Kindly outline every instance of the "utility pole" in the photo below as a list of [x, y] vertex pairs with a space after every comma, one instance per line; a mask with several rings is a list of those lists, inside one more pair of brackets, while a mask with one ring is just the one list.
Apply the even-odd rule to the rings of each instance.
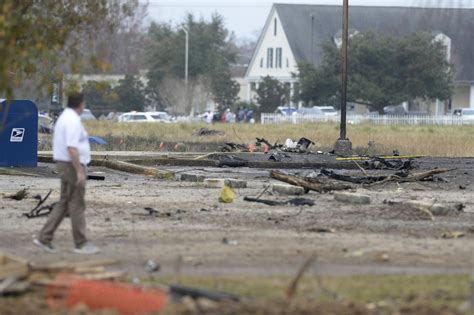
[[337, 155], [346, 156], [351, 155], [352, 151], [352, 144], [348, 138], [347, 140], [347, 92], [348, 70], [348, 51], [349, 29], [349, 0], [343, 0], [343, 12], [342, 45], [341, 49], [342, 63], [342, 73], [341, 104], [341, 111], [340, 134], [339, 140], [337, 140], [335, 147], [335, 152]]
[[[185, 106], [187, 106], [189, 101], [188, 96], [188, 89], [189, 61], [189, 31], [187, 27], [183, 27], [183, 30], [185, 34]], [[192, 105], [191, 110], [191, 116], [194, 116], [194, 108]]]

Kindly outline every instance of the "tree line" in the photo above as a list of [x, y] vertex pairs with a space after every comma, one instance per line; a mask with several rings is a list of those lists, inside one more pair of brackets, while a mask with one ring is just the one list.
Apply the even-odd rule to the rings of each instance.
[[[181, 24], [154, 23], [145, 28], [142, 23], [147, 9], [136, 0], [86, 1], [71, 0], [63, 2], [47, 0], [41, 2], [5, 0], [5, 5], [0, 6], [0, 36], [4, 44], [0, 46], [0, 93], [7, 95], [19, 94], [26, 95], [35, 88], [48, 94], [52, 83], [71, 73], [126, 73], [125, 77], [114, 87], [104, 82], [86, 82], [82, 87], [73, 82], [68, 88], [82, 88], [91, 109], [118, 111], [141, 110], [148, 106], [160, 109], [173, 109], [176, 113], [187, 114], [202, 110], [211, 102], [215, 103], [220, 111], [248, 106], [259, 112], [274, 112], [277, 107], [302, 102], [306, 105], [332, 105], [339, 108], [341, 63], [340, 48], [331, 40], [324, 45], [322, 63], [316, 66], [308, 62], [301, 62], [293, 75], [298, 83], [292, 98], [288, 86], [271, 77], [263, 77], [256, 92], [255, 104], [243, 104], [238, 98], [240, 87], [232, 75], [232, 66], [242, 60], [237, 39], [225, 26], [222, 17], [215, 15], [208, 21], [189, 15]], [[348, 95], [351, 102], [367, 105], [370, 110], [381, 112], [385, 106], [398, 104], [414, 99], [447, 100], [451, 97], [454, 68], [446, 58], [443, 44], [434, 40], [431, 34], [421, 33], [400, 37], [372, 32], [364, 32], [351, 35], [349, 46], [349, 78]], [[185, 67], [185, 29], [189, 34], [189, 73], [187, 89], [184, 83]], [[138, 76], [141, 69], [147, 69], [145, 81]], [[247, 43], [244, 51], [250, 51]]]

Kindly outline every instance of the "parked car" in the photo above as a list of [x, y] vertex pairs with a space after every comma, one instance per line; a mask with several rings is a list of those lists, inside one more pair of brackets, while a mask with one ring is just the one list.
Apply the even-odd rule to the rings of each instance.
[[279, 106], [275, 112], [276, 114], [285, 115], [291, 116], [293, 113], [297, 112], [297, 108], [292, 107], [280, 106], [280, 108]]
[[303, 107], [298, 110], [297, 113], [301, 115], [308, 115], [323, 116], [324, 114], [322, 110], [318, 107], [314, 106], [315, 107]]
[[92, 113], [89, 109], [85, 109], [81, 115], [81, 117], [80, 115], [82, 121], [84, 121], [97, 120], [97, 119]]
[[317, 106], [317, 108], [318, 108], [322, 111], [323, 115], [328, 116], [337, 116], [338, 114], [338, 110], [337, 112], [333, 106]]
[[128, 112], [130, 113], [125, 113], [119, 116], [118, 121], [121, 122], [156, 122], [156, 121], [150, 113], [142, 112]]
[[154, 119], [158, 122], [170, 123], [176, 121], [176, 117], [171, 116], [171, 115], [166, 112], [162, 111], [157, 111], [159, 112], [149, 112]]
[[464, 120], [474, 121], [474, 108], [458, 108], [460, 109], [455, 109], [453, 112], [453, 116], [460, 116]]

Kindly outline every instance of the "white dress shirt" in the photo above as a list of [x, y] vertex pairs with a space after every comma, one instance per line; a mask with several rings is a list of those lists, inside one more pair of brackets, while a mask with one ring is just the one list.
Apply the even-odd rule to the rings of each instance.
[[87, 132], [83, 126], [80, 117], [75, 110], [67, 107], [59, 117], [54, 127], [53, 146], [53, 157], [55, 161], [70, 162], [71, 158], [68, 151], [69, 147], [77, 149], [80, 157], [80, 163], [86, 165], [90, 163], [91, 159], [90, 146]]

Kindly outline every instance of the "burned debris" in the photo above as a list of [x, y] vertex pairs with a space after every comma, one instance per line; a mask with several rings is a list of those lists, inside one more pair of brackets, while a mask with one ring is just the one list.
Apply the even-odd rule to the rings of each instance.
[[296, 198], [284, 201], [280, 201], [261, 199], [260, 198], [244, 197], [244, 201], [258, 203], [264, 204], [270, 206], [310, 206], [310, 207], [315, 205], [315, 201], [310, 199], [304, 198]]
[[354, 176], [342, 174], [333, 170], [321, 169], [321, 174], [335, 180], [353, 183], [362, 185], [368, 187], [383, 184], [390, 182], [400, 183], [411, 182], [415, 182], [419, 181], [421, 182], [432, 181], [435, 179], [435, 175], [437, 175], [448, 172], [453, 171], [452, 169], [435, 169], [427, 171], [422, 172], [412, 173], [408, 170], [404, 170], [393, 173], [395, 174], [381, 175], [375, 175], [371, 176], [367, 175], [363, 176]]
[[5, 196], [3, 197], [6, 199], [11, 199], [13, 200], [20, 201], [28, 197], [29, 193], [29, 192], [28, 188], [23, 188], [25, 189], [22, 189], [13, 194]]
[[206, 128], [201, 128], [193, 133], [193, 136], [200, 136], [198, 137], [207, 136], [221, 136], [225, 135], [225, 132], [223, 131]]
[[30, 212], [22, 214], [27, 218], [30, 219], [49, 215], [53, 209], [56, 203], [53, 203], [49, 205], [43, 206], [43, 205], [47, 199], [48, 199], [52, 192], [52, 190], [50, 190], [45, 196], [43, 199], [40, 194], [34, 197], [39, 200], [37, 205]]
[[312, 191], [323, 193], [333, 191], [354, 189], [349, 185], [341, 184], [323, 179], [314, 178], [310, 180], [299, 177], [294, 175], [290, 175], [277, 171], [270, 171], [270, 177], [272, 178], [295, 186], [299, 186], [305, 189], [307, 192]]

